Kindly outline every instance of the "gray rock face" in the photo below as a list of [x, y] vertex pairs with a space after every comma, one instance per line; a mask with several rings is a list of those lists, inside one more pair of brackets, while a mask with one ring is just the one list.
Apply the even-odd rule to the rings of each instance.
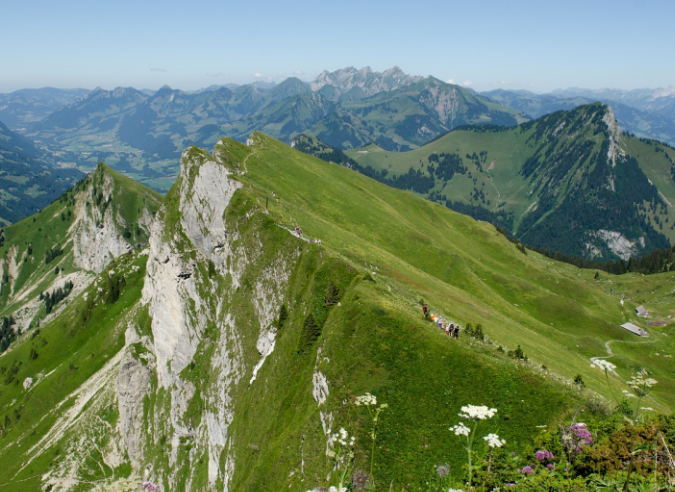
[[140, 467], [143, 457], [143, 449], [144, 435], [146, 431], [142, 418], [143, 412], [143, 399], [148, 392], [150, 379], [154, 365], [154, 359], [149, 358], [142, 362], [127, 354], [120, 365], [117, 381], [117, 390], [118, 406], [120, 415], [119, 420], [120, 433], [124, 441], [125, 447], [132, 464], [136, 468]]
[[[87, 189], [80, 193], [75, 211], [76, 218], [70, 229], [73, 239], [73, 246], [74, 262], [77, 267], [99, 273], [116, 257], [130, 251], [133, 247], [121, 236], [120, 227], [124, 226], [124, 220], [116, 214], [111, 207], [106, 208], [103, 214], [97, 207], [87, 206], [85, 195], [91, 192]], [[113, 186], [112, 177], [105, 175], [103, 189], [103, 200], [107, 201], [113, 193]]]
[[396, 66], [382, 72], [373, 72], [370, 67], [365, 67], [359, 70], [350, 67], [332, 72], [324, 71], [310, 85], [312, 91], [318, 91], [330, 85], [332, 91], [331, 97], [337, 98], [355, 89], [360, 89], [361, 97], [367, 97], [382, 92], [390, 91], [419, 81], [424, 78], [420, 76], [411, 76], [404, 73], [400, 68]]

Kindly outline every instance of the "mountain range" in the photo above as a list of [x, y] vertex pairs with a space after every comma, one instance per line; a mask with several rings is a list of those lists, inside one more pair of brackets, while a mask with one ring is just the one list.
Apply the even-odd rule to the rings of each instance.
[[[298, 134], [317, 138], [309, 147], [348, 151], [354, 168], [393, 186], [405, 187], [479, 218], [498, 223], [525, 244], [589, 258], [615, 259], [642, 254], [672, 244], [671, 150], [653, 140], [653, 149], [663, 150], [660, 161], [652, 166], [651, 152], [630, 151], [624, 147], [645, 134], [656, 134], [668, 142], [671, 129], [669, 102], [673, 91], [589, 91], [573, 89], [542, 95], [521, 91], [495, 91], [480, 95], [471, 90], [430, 77], [409, 76], [397, 67], [381, 72], [351, 68], [322, 73], [310, 84], [293, 77], [273, 85], [214, 86], [194, 93], [163, 87], [155, 92], [124, 88], [109, 91], [98, 88], [82, 97], [80, 90], [63, 93], [52, 104], [63, 106], [26, 128], [23, 137], [34, 140], [44, 156], [63, 166], [87, 170], [104, 161], [117, 170], [160, 191], [167, 191], [177, 176], [178, 150], [191, 145], [212, 146], [224, 135], [244, 142], [253, 131], [261, 131], [288, 143], [299, 143]], [[560, 228], [570, 214], [563, 202], [580, 204], [570, 183], [585, 190], [595, 178], [588, 174], [601, 150], [597, 145], [621, 148], [649, 176], [638, 197], [626, 196], [635, 192], [628, 186], [611, 195], [620, 200], [609, 208], [621, 218], [591, 224], [586, 214]], [[614, 98], [607, 121], [616, 119], [625, 134], [614, 139], [599, 121], [588, 115], [594, 97]], [[434, 152], [456, 160], [457, 169], [469, 169], [467, 183], [457, 179], [462, 173], [437, 174], [445, 164], [432, 162]], [[483, 164], [489, 153], [511, 163], [497, 172], [485, 172]], [[541, 181], [546, 167], [560, 165], [565, 181]], [[573, 122], [585, 119], [593, 131], [580, 131]], [[37, 91], [42, 106], [54, 89]], [[13, 93], [15, 108], [26, 91]], [[482, 130], [457, 131], [466, 126], [482, 125]], [[504, 190], [516, 185], [518, 190], [505, 199]], [[5, 212], [7, 223], [22, 216]], [[563, 132], [550, 127], [555, 124], [569, 124]], [[409, 162], [413, 155], [421, 163], [418, 170]], [[537, 171], [529, 171], [532, 158], [539, 162]], [[14, 118], [29, 119], [29, 114], [12, 113]], [[384, 155], [387, 163], [371, 159]], [[52, 190], [42, 198], [54, 199]], [[564, 115], [560, 110], [580, 109]], [[591, 157], [586, 152], [595, 141]], [[571, 154], [576, 165], [566, 162]], [[608, 173], [603, 179], [614, 182]]]
[[93, 169], [98, 161], [104, 161], [119, 170], [162, 191], [166, 191], [176, 177], [179, 150], [188, 145], [213, 145], [223, 134], [242, 141], [253, 131], [262, 131], [288, 142], [300, 132], [312, 133], [334, 146], [342, 148], [354, 148], [375, 141], [384, 148], [395, 150], [409, 150], [448, 130], [464, 124], [498, 124], [513, 125], [528, 119], [518, 111], [512, 110], [462, 87], [445, 83], [431, 77], [424, 78], [406, 75], [397, 66], [380, 74], [366, 67], [360, 70], [352, 68], [323, 73], [311, 84], [292, 77], [269, 88], [252, 85], [232, 87], [222, 86], [190, 93], [165, 87], [150, 95], [132, 88], [120, 88], [110, 91], [97, 89], [48, 115], [25, 129], [24, 134], [60, 154], [61, 160], [84, 169]]
[[[489, 458], [483, 435], [497, 432], [503, 441], [502, 457], [523, 468], [540, 442], [551, 443], [560, 422], [584, 420], [601, 443], [612, 391], [632, 391], [625, 381], [642, 366], [659, 382], [647, 398], [653, 412], [670, 412], [675, 406], [672, 367], [672, 274], [609, 276], [559, 263], [513, 243], [491, 224], [478, 221], [408, 192], [388, 187], [352, 170], [302, 153], [264, 134], [252, 133], [245, 144], [229, 138], [220, 139], [211, 151], [191, 146], [181, 154], [181, 170], [170, 191], [163, 197], [103, 165], [38, 213], [3, 229], [0, 245], [0, 351], [0, 481], [6, 490], [100, 490], [262, 491], [317, 492], [346, 483], [409, 490], [428, 490], [429, 482], [455, 488], [466, 482], [464, 438], [449, 430], [469, 404], [494, 408], [493, 417], [482, 422], [473, 452]], [[558, 113], [556, 125], [571, 138], [574, 131], [607, 119], [608, 111], [599, 105], [575, 119]], [[536, 152], [547, 139], [541, 123], [499, 132], [509, 140], [523, 132]], [[459, 339], [452, 339], [422, 315], [422, 304], [441, 319], [462, 325]], [[555, 167], [548, 176], [540, 160], [531, 159], [531, 170], [544, 187], [562, 186]], [[447, 176], [454, 160], [440, 154], [428, 164]], [[598, 358], [609, 357], [616, 369], [607, 374], [590, 366]], [[619, 326], [629, 321], [647, 329], [650, 337], [640, 338]], [[485, 126], [450, 132], [437, 143], [462, 130], [467, 138], [483, 135]], [[648, 325], [634, 313], [637, 306], [647, 306], [654, 322]], [[616, 149], [615, 175], [627, 166]], [[558, 154], [551, 142], [534, 155]], [[604, 129], [615, 140], [611, 120]], [[513, 469], [514, 481], [527, 479]]]
[[52, 113], [70, 104], [87, 95], [90, 91], [86, 89], [59, 89], [46, 87], [39, 89], [22, 89], [10, 93], [0, 94], [0, 120], [14, 131], [23, 132], [31, 125], [42, 120]]

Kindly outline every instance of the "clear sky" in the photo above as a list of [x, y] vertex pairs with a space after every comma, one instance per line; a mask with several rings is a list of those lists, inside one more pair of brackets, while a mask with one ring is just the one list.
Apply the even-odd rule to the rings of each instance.
[[155, 89], [165, 84], [189, 91], [213, 84], [246, 83], [255, 80], [282, 80], [292, 74], [309, 81], [325, 69], [370, 66], [378, 72], [395, 65], [412, 75], [431, 75], [482, 90], [498, 88], [524, 88], [539, 92], [569, 87], [634, 89], [675, 85], [674, 0], [569, 0], [564, 2], [540, 0], [376, 0], [344, 0], [333, 2], [290, 0], [229, 1], [203, 0], [118, 0], [107, 2], [76, 0], [2, 0], [0, 7], [0, 93], [27, 87], [83, 88], [128, 86]]

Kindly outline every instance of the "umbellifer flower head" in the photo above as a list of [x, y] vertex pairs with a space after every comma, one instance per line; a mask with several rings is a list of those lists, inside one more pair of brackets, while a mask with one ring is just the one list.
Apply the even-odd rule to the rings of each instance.
[[492, 448], [498, 448], [504, 445], [506, 442], [505, 440], [498, 438], [500, 437], [496, 434], [493, 433], [489, 434], [483, 438], [487, 443], [488, 446]]
[[652, 378], [646, 378], [641, 372], [636, 376], [632, 376], [631, 381], [627, 384], [635, 390], [640, 390], [650, 388], [656, 384], [658, 384], [656, 380]]
[[355, 405], [359, 406], [362, 405], [369, 406], [373, 405], [373, 406], [377, 404], [377, 400], [375, 396], [369, 393], [365, 393], [364, 395], [356, 397], [355, 401]]
[[484, 420], [492, 417], [497, 413], [497, 409], [493, 408], [489, 408], [486, 406], [467, 405], [460, 408], [462, 412], [459, 415], [460, 417], [475, 420]]
[[463, 435], [464, 436], [469, 436], [470, 432], [470, 430], [464, 423], [460, 422], [460, 423], [450, 428], [449, 430], [453, 431], [457, 436]]
[[591, 365], [591, 367], [596, 367], [602, 370], [610, 371], [614, 371], [617, 367], [615, 365], [605, 360], [601, 359], [595, 359]]

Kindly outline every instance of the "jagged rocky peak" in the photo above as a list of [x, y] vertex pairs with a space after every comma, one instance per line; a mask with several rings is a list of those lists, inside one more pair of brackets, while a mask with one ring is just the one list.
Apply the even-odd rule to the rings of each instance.
[[112, 90], [108, 90], [98, 87], [82, 98], [79, 98], [70, 105], [74, 105], [81, 101], [85, 102], [98, 99], [123, 99], [131, 101], [140, 101], [148, 97], [131, 87], [118, 87]]
[[399, 87], [420, 81], [424, 78], [420, 76], [411, 76], [404, 73], [399, 67], [395, 66], [382, 72], [374, 72], [370, 67], [366, 66], [358, 70], [353, 67], [349, 67], [332, 72], [324, 71], [309, 85], [313, 91], [318, 91], [325, 87], [330, 86], [334, 87], [334, 95], [338, 97], [343, 94], [357, 88], [362, 90], [365, 96], [373, 95], [380, 92], [393, 90]]
[[[135, 246], [140, 246], [147, 238], [154, 211], [159, 207], [160, 197], [146, 189], [141, 188], [131, 180], [114, 171], [100, 162], [96, 171], [88, 176], [77, 192], [74, 207], [75, 219], [69, 230], [73, 240], [73, 259], [76, 266], [83, 269], [99, 273], [116, 257], [133, 250]], [[133, 209], [123, 205], [137, 201], [138, 207]]]

